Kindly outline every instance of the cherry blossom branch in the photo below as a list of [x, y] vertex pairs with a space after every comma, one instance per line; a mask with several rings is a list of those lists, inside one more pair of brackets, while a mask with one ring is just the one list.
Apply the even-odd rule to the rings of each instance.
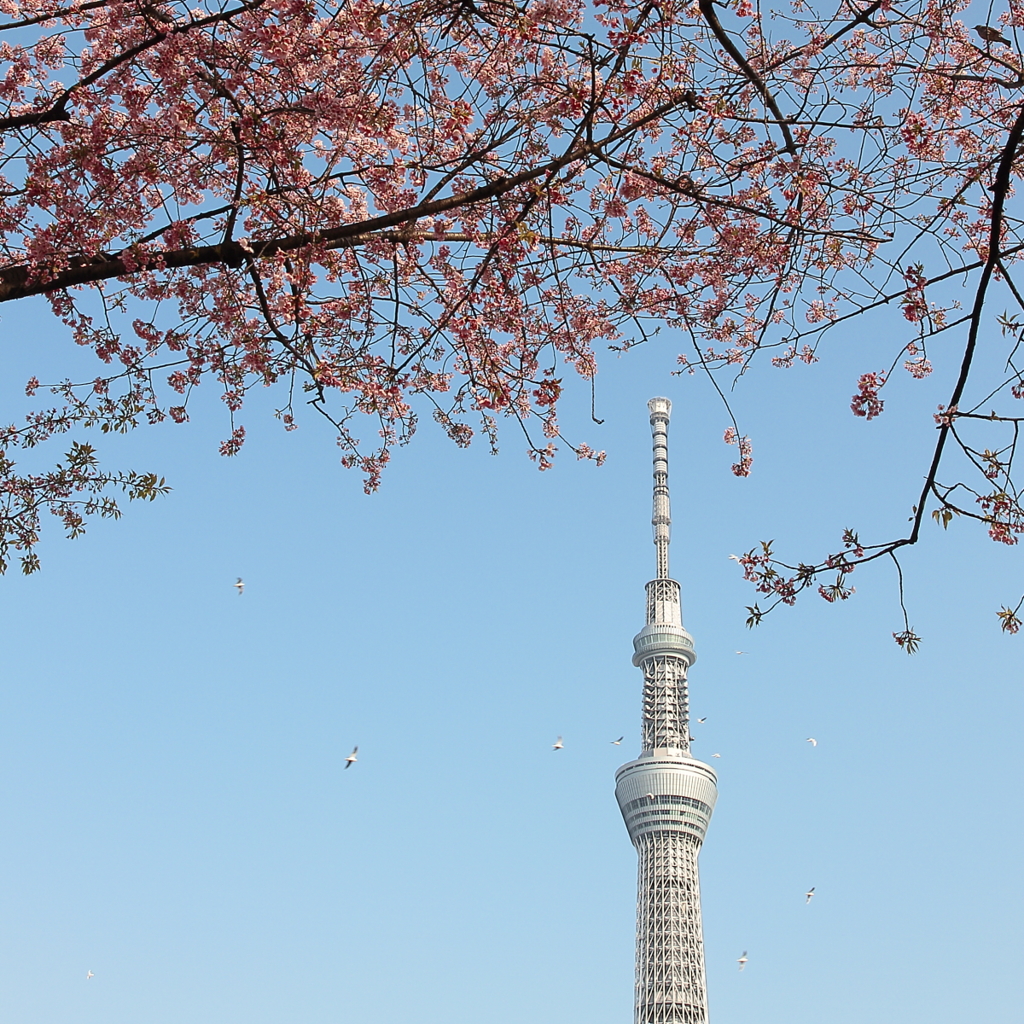
[[[1024, 105], [1021, 105], [1002, 151], [992, 188], [993, 194], [988, 249], [976, 291], [967, 340], [959, 374], [947, 405], [947, 410], [956, 410], [966, 387], [974, 357], [989, 285], [994, 271], [1002, 256], [1000, 250], [1005, 202], [1010, 189], [1011, 175], [1024, 132]], [[916, 543], [924, 513], [925, 502], [936, 477], [952, 422], [948, 415], [940, 418], [939, 434], [915, 514], [913, 529], [906, 543]]]
[[762, 78], [750, 65], [736, 46], [720, 22], [714, 10], [715, 0], [698, 0], [698, 6], [705, 20], [718, 41], [758, 92], [774, 116], [785, 141], [785, 145], [782, 151], [796, 157], [797, 146], [787, 123], [773, 95]]
[[114, 70], [130, 62], [144, 52], [165, 41], [168, 37], [185, 33], [227, 20], [240, 13], [257, 8], [266, 0], [250, 0], [238, 7], [173, 27], [164, 32], [158, 32], [150, 38], [142, 41], [104, 62], [94, 71], [62, 91], [45, 110], [29, 112], [19, 115], [0, 117], [0, 133], [30, 126], [40, 126], [51, 122], [71, 120], [66, 107], [76, 93], [97, 82]]
[[[819, 52], [832, 46], [840, 39], [855, 28], [862, 24], [870, 23], [871, 17], [886, 5], [886, 0], [875, 0], [870, 5], [860, 12], [850, 21], [827, 37], [816, 49]], [[766, 71], [774, 71], [806, 54], [809, 46], [795, 47], [775, 61], [769, 63], [766, 67]]]
[[657, 184], [668, 192], [692, 198], [695, 202], [739, 213], [745, 213], [769, 223], [811, 236], [831, 237], [866, 243], [882, 243], [888, 239], [854, 231], [818, 229], [810, 225], [796, 224], [782, 216], [774, 215], [768, 211], [717, 196], [697, 188], [691, 178], [673, 182], [663, 176], [642, 167], [631, 165], [601, 153], [602, 159], [610, 165]]
[[78, 14], [78, 13], [103, 7], [109, 6], [117, 0], [91, 0], [91, 2], [84, 3], [47, 12], [34, 17], [15, 22], [0, 23], [0, 31], [22, 28]]
[[101, 518], [120, 519], [121, 511], [116, 500], [107, 494], [111, 490], [120, 490], [131, 500], [152, 500], [170, 491], [164, 479], [150, 473], [100, 471], [92, 445], [73, 442], [66, 456], [66, 462], [43, 474], [20, 475], [14, 472], [16, 463], [8, 457], [8, 450], [16, 438], [8, 431], [0, 430], [0, 546], [0, 575], [7, 571], [12, 550], [20, 552], [21, 571], [28, 575], [38, 570], [41, 564], [34, 549], [37, 544], [42, 511], [48, 511], [61, 520], [68, 537], [75, 538], [84, 534], [87, 517], [97, 515]]
[[312, 245], [339, 247], [366, 244], [382, 229], [406, 223], [499, 197], [535, 180], [550, 176], [570, 164], [581, 161], [665, 115], [685, 101], [680, 96], [664, 104], [621, 129], [613, 131], [597, 142], [577, 144], [572, 150], [537, 167], [509, 177], [500, 176], [487, 185], [355, 223], [249, 243], [235, 241], [139, 255], [138, 259], [125, 255], [111, 259], [71, 257], [69, 269], [47, 271], [27, 265], [0, 268], [0, 303], [16, 299], [143, 272], [222, 263], [236, 268], [249, 258], [265, 259], [283, 252], [295, 251]]
[[[846, 600], [853, 591], [845, 585], [845, 577], [857, 567], [887, 555], [896, 561], [895, 551], [918, 542], [929, 495], [940, 499], [940, 513], [948, 509], [951, 514], [965, 514], [991, 524], [995, 539], [1008, 538], [1008, 528], [994, 519], [991, 512], [981, 516], [957, 508], [948, 501], [953, 488], [941, 493], [936, 481], [947, 439], [954, 431], [954, 421], [960, 417], [958, 407], [969, 379], [989, 287], [994, 272], [1005, 255], [1000, 249], [1005, 205], [1011, 183], [1011, 176], [1024, 134], [1024, 105], [1021, 105], [1003, 146], [992, 187], [993, 196], [987, 252], [976, 290], [961, 367], [947, 406], [936, 417], [939, 432], [919, 498], [911, 516], [912, 528], [908, 536], [875, 545], [863, 545], [855, 533], [847, 530], [844, 536], [845, 551], [829, 557], [819, 565], [789, 565], [774, 558], [770, 543], [763, 544], [760, 554], [754, 548], [740, 560], [746, 578], [755, 584], [760, 592], [775, 595], [773, 603], [763, 611], [757, 604], [749, 608], [748, 626], [758, 625], [765, 615], [780, 604], [792, 604], [798, 594], [826, 571], [837, 571], [837, 581], [827, 588], [819, 586], [819, 592], [827, 601]], [[892, 636], [909, 653], [916, 652], [920, 639], [909, 626], [903, 599], [902, 571], [897, 561], [905, 630]], [[995, 508], [997, 514], [1013, 514], [1013, 507], [1003, 495], [997, 494], [980, 500]], [[1014, 612], [1003, 617], [1004, 629], [1011, 631], [1006, 623], [1016, 621]], [[994, 420], [995, 416], [984, 417], [965, 414], [963, 418]], [[780, 568], [796, 574], [787, 578], [779, 573]], [[1024, 417], [1007, 417], [1010, 422], [1024, 421]]]

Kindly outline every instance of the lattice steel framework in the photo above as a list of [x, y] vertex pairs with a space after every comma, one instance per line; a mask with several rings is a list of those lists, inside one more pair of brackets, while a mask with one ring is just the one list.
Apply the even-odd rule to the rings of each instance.
[[667, 437], [671, 402], [658, 397], [649, 403], [654, 453], [654, 504], [652, 520], [657, 557], [657, 578], [648, 583], [646, 626], [634, 639], [634, 662], [644, 673], [641, 756], [617, 770], [616, 797], [638, 856], [638, 877], [635, 1024], [707, 1024], [707, 1005], [697, 858], [717, 797], [717, 780], [713, 770], [690, 754], [687, 672], [696, 659], [693, 642], [682, 623], [679, 584], [669, 577], [670, 514]]

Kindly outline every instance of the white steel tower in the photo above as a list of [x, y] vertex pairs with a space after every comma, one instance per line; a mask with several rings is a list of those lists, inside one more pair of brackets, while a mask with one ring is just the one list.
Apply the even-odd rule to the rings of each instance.
[[713, 769], [690, 755], [687, 672], [696, 659], [692, 639], [682, 624], [679, 584], [669, 577], [670, 512], [668, 482], [667, 435], [672, 402], [660, 397], [648, 402], [653, 436], [654, 474], [653, 528], [657, 557], [657, 577], [647, 584], [646, 625], [634, 639], [633, 664], [643, 670], [642, 752], [638, 758], [622, 766], [616, 773], [616, 797], [638, 857], [635, 1024], [707, 1024], [707, 1003], [697, 858], [717, 798], [717, 780]]

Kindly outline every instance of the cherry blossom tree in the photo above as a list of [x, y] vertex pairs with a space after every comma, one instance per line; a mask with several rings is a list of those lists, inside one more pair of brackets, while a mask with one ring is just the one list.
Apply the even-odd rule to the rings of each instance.
[[[1024, 511], [1012, 475], [1024, 382], [1015, 364], [1024, 331], [1024, 299], [1014, 277], [1024, 233], [1011, 208], [1024, 123], [1024, 2], [988, 12], [982, 34], [962, 24], [966, 4], [944, 0], [797, 0], [771, 8], [745, 0], [534, 0], [206, 0], [197, 6], [142, 0], [1, 0], [0, 302], [43, 295], [74, 341], [99, 357], [95, 380], [28, 384], [55, 396], [22, 424], [0, 430], [0, 553], [33, 572], [41, 514], [54, 512], [75, 535], [90, 514], [117, 515], [116, 491], [150, 500], [167, 488], [155, 475], [101, 470], [93, 447], [79, 442], [50, 473], [20, 472], [14, 456], [80, 426], [123, 432], [145, 421], [186, 421], [195, 388], [217, 387], [225, 405], [224, 455], [236, 454], [246, 438], [240, 416], [250, 388], [275, 386], [285, 430], [313, 411], [333, 423], [345, 466], [358, 468], [372, 491], [395, 445], [407, 442], [426, 413], [460, 446], [479, 434], [494, 446], [500, 421], [511, 420], [542, 470], [561, 446], [600, 463], [604, 454], [560, 431], [557, 406], [564, 387], [592, 387], [599, 352], [648, 342], [659, 329], [680, 340], [677, 369], [728, 383], [759, 358], [781, 367], [817, 360], [835, 327], [898, 305], [905, 319], [887, 366], [866, 365], [850, 400], [854, 416], [883, 415], [885, 386], [894, 374], [929, 375], [929, 344], [945, 333], [963, 348], [962, 366], [934, 420], [935, 443], [907, 534], [865, 542], [851, 530], [819, 561], [786, 563], [766, 544], [743, 556], [744, 573], [767, 600], [750, 608], [750, 624], [810, 587], [830, 602], [847, 598], [851, 571], [915, 543], [926, 520], [975, 519], [1000, 543], [1015, 545], [1024, 529]], [[978, 346], [999, 346], [1006, 368], [998, 380], [973, 383]], [[752, 471], [751, 440], [727, 417], [739, 476]], [[999, 612], [1004, 630], [1020, 628], [1019, 604]], [[907, 621], [896, 641], [912, 652], [918, 640]], [[992, 313], [996, 288], [1017, 312]], [[949, 299], [953, 282], [972, 298], [962, 306]]]

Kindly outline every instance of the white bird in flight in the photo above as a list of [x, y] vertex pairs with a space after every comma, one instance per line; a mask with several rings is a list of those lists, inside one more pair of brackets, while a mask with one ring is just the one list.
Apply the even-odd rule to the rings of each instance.
[[240, 597], [244, 591], [245, 584], [240, 576], [234, 585]]
[[706, 716], [702, 718], [699, 718], [696, 720], [698, 724], [702, 724], [706, 722], [707, 718]]
[[818, 744], [816, 739], [812, 737], [808, 737], [806, 741], [810, 743], [815, 748]]
[[720, 753], [714, 753], [710, 756], [717, 758], [719, 758], [721, 757]]
[[815, 887], [813, 885], [805, 894], [806, 899], [806, 903], [805, 905], [810, 903], [813, 897], [815, 891]]
[[735, 560], [738, 564], [741, 560], [740, 557], [734, 554], [731, 554], [727, 557], [731, 560]]
[[624, 736], [620, 736], [617, 740], [611, 741], [610, 741], [612, 745], [620, 745], [622, 741], [624, 738]]
[[90, 970], [89, 970], [86, 977], [86, 981], [94, 977], [94, 973]]
[[558, 736], [556, 741], [551, 748], [554, 750], [559, 750], [564, 749], [564, 746], [562, 736]]
[[355, 746], [350, 754], [345, 760], [345, 768], [346, 770], [351, 767], [352, 764], [356, 763], [357, 757], [358, 746]]
[[740, 650], [736, 650], [735, 653], [737, 655], [745, 655], [749, 653], [749, 652], [744, 651]]
[[742, 971], [748, 961], [747, 951], [744, 951], [741, 956], [737, 961], [739, 965], [739, 970]]

